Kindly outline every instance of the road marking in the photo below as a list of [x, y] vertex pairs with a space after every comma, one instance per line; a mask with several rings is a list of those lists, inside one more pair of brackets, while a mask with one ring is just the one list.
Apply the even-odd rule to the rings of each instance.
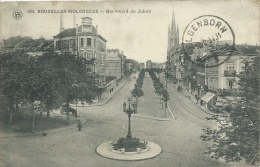
[[171, 110], [168, 104], [167, 107], [171, 114], [174, 120], [175, 119], [176, 119]]

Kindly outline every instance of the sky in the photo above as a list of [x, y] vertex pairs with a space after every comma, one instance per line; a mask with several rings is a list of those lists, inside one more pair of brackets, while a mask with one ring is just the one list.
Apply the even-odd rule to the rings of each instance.
[[[176, 25], [178, 23], [180, 35], [179, 37], [181, 42], [184, 30], [193, 19], [203, 15], [212, 15], [220, 17], [228, 23], [232, 29], [235, 35], [235, 43], [240, 44], [246, 43], [253, 45], [259, 44], [259, 22], [260, 18], [258, 4], [248, 1], [129, 1], [127, 2], [9, 2], [1, 3], [0, 10], [0, 39], [6, 39], [12, 36], [29, 36], [35, 39], [41, 37], [48, 39], [53, 39], [53, 36], [58, 34], [60, 30], [60, 13], [38, 13], [38, 10], [50, 10], [75, 9], [98, 10], [98, 13], [75, 13], [77, 14], [68, 13], [62, 14], [63, 22], [63, 28], [70, 28], [74, 27], [74, 17], [76, 24], [81, 25], [81, 17], [91, 17], [94, 26], [98, 25], [98, 33], [107, 40], [107, 49], [118, 49], [124, 52], [127, 58], [134, 59], [140, 62], [145, 62], [149, 60], [160, 63], [165, 62], [167, 54], [168, 31], [168, 27], [171, 23], [174, 9]], [[13, 18], [13, 12], [20, 9], [23, 13], [22, 19], [17, 20]], [[106, 13], [106, 10], [128, 10], [128, 13]], [[150, 10], [150, 13], [138, 13], [139, 10]], [[28, 13], [28, 10], [34, 10], [35, 13]], [[137, 13], [130, 13], [131, 10], [135, 10]]]

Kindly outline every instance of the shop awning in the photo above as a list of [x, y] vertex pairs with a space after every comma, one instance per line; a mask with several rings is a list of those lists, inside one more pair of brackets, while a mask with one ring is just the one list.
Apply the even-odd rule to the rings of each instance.
[[207, 92], [201, 99], [201, 100], [206, 102], [207, 104], [215, 95], [215, 94], [211, 92]]

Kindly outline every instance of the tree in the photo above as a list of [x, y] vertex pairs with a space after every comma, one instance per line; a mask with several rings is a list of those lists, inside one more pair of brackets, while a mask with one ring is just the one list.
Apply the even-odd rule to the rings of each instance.
[[[0, 87], [1, 107], [5, 107], [4, 110], [9, 116], [9, 123], [12, 124], [13, 111], [18, 111], [18, 105], [22, 104], [32, 115], [32, 128], [34, 131], [34, 117], [35, 111], [42, 112], [43, 110], [47, 112], [47, 117], [50, 117], [50, 111], [56, 108], [60, 108], [63, 103], [68, 104], [74, 100], [80, 99], [86, 101], [92, 101], [94, 94], [94, 90], [96, 86], [94, 79], [98, 75], [93, 75], [86, 70], [93, 63], [94, 59], [88, 61], [81, 57], [79, 57], [67, 53], [61, 54], [53, 52], [44, 53], [42, 56], [30, 56], [23, 52], [12, 51], [14, 52], [0, 53], [0, 81], [1, 79]], [[76, 80], [79, 86], [76, 90], [73, 84]]]
[[14, 106], [16, 106], [16, 110], [14, 111], [17, 111], [18, 107], [18, 103], [23, 101], [27, 98], [28, 92], [26, 92], [26, 88], [28, 84], [29, 82], [30, 84], [30, 78], [27, 77], [27, 74], [30, 69], [30, 66], [27, 66], [31, 60], [30, 61], [29, 55], [26, 54], [21, 52], [9, 52], [7, 53], [2, 53], [0, 56], [0, 78], [1, 82], [0, 89], [1, 93], [5, 98], [8, 108], [10, 115], [9, 119], [9, 123], [12, 124], [12, 118], [14, 110]]
[[143, 81], [145, 75], [145, 71], [143, 69], [139, 74], [137, 79], [136, 81], [136, 85], [135, 83], [134, 88], [131, 92], [132, 96], [136, 98], [143, 96], [144, 93], [142, 89]]
[[217, 121], [221, 125], [216, 129], [212, 129], [208, 128], [202, 130], [206, 133], [201, 136], [202, 140], [207, 141], [213, 141], [213, 145], [205, 152], [215, 159], [224, 158], [228, 162], [240, 161], [240, 160], [244, 159], [248, 164], [253, 165], [259, 162], [259, 104], [260, 100], [259, 95], [259, 69], [260, 60], [259, 56], [254, 58], [248, 58], [244, 60], [245, 66], [245, 70], [238, 75], [239, 79], [240, 90], [242, 93], [242, 99], [238, 98], [235, 102], [235, 106], [233, 107], [229, 117], [220, 116], [216, 116], [209, 118]]
[[[37, 67], [39, 72], [38, 76], [40, 76], [39, 81], [39, 94], [41, 95], [39, 100], [46, 104], [47, 110], [47, 118], [51, 110], [55, 108], [59, 108], [65, 102], [67, 107], [66, 111], [68, 116], [69, 107], [69, 103], [75, 100], [79, 100], [91, 101], [94, 96], [94, 90], [96, 86], [93, 78], [97, 77], [96, 75], [88, 72], [88, 68], [90, 67], [94, 60], [93, 58], [89, 61], [81, 57], [67, 53], [62, 54], [58, 54], [53, 52], [50, 52], [38, 57], [37, 62]], [[77, 113], [74, 114], [77, 116]]]
[[68, 91], [63, 92], [67, 86], [65, 85], [69, 86], [71, 81], [69, 78], [69, 75], [66, 70], [66, 65], [64, 68], [64, 60], [61, 55], [60, 55], [56, 53], [47, 53], [43, 55], [38, 57], [36, 62], [37, 66], [37, 70], [39, 78], [38, 79], [39, 82], [38, 87], [38, 92], [40, 96], [39, 99], [42, 102], [46, 105], [47, 113], [47, 118], [51, 117], [50, 116], [50, 111], [54, 109], [55, 107], [60, 106], [61, 106], [64, 100], [62, 95], [67, 93], [64, 93]]

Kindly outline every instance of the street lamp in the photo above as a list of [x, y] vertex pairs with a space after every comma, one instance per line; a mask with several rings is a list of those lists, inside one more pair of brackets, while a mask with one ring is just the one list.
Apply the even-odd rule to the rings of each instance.
[[128, 121], [129, 119], [128, 124], [128, 128], [127, 137], [126, 135], [127, 139], [131, 139], [132, 138], [131, 131], [131, 123], [130, 122], [131, 114], [136, 113], [135, 106], [133, 106], [133, 110], [130, 105], [131, 105], [131, 100], [129, 97], [128, 102], [129, 102], [129, 106], [130, 107], [126, 108], [127, 105], [125, 101], [123, 104], [123, 113], [124, 111], [127, 115], [128, 113]]
[[[78, 86], [77, 81], [74, 81], [73, 85], [71, 86], [75, 88], [74, 89], [76, 90], [76, 109], [75, 116], [77, 119], [77, 109], [78, 97], [79, 95], [78, 94], [78, 90], [79, 84]], [[69, 108], [68, 107], [68, 109], [69, 109]]]

